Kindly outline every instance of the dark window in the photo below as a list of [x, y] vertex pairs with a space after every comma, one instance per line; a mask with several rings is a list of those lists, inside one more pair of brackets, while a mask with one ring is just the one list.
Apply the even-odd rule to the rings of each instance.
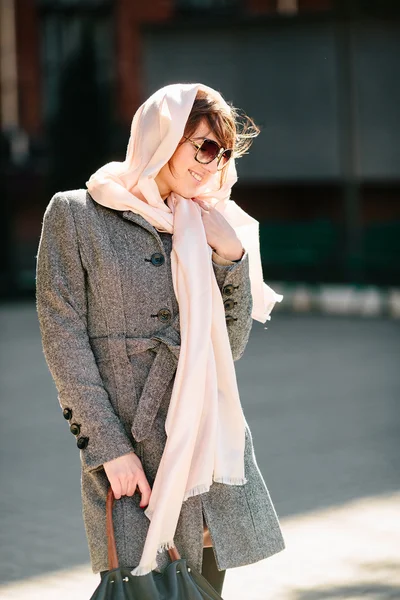
[[236, 12], [241, 8], [244, 3], [243, 0], [176, 0], [176, 8], [177, 12], [183, 14], [198, 13], [209, 14], [210, 12], [214, 13], [229, 13]]
[[112, 64], [113, 58], [111, 4], [109, 0], [39, 0], [41, 43], [41, 58], [43, 77], [43, 108], [45, 121], [49, 122], [56, 114], [59, 107], [60, 98], [59, 93], [61, 77], [66, 66], [79, 54], [83, 42], [84, 32], [90, 29], [95, 65], [95, 79], [99, 89], [110, 82], [112, 75]]

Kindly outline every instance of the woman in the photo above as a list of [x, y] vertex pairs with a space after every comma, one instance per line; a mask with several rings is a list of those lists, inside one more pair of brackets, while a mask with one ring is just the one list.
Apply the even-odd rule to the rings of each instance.
[[45, 356], [59, 392], [59, 403], [81, 450], [83, 512], [93, 573], [108, 570], [104, 501], [110, 484], [116, 499], [113, 516], [119, 562], [139, 577], [153, 569], [162, 570], [169, 562], [167, 549], [175, 545], [188, 564], [201, 571], [221, 594], [225, 569], [256, 562], [285, 548], [277, 517], [255, 458], [251, 435], [240, 405], [233, 363], [243, 354], [254, 318], [265, 323], [275, 302], [282, 299], [262, 282], [257, 223], [228, 198], [236, 176], [234, 159], [245, 152], [257, 130], [251, 125], [240, 130], [235, 112], [215, 90], [200, 84], [176, 84], [158, 90], [135, 113], [125, 162], [105, 165], [88, 180], [88, 189], [55, 194], [46, 211], [38, 254], [37, 277], [37, 305]]

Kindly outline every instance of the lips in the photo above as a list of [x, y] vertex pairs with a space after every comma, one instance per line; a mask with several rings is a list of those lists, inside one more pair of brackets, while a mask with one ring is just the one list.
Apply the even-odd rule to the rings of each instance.
[[189, 172], [194, 179], [199, 183], [202, 181], [203, 177], [199, 174], [191, 170], [189, 170]]

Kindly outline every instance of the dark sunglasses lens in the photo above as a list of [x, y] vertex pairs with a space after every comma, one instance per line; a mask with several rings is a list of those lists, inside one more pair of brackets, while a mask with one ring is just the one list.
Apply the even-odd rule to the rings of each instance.
[[221, 157], [219, 165], [219, 169], [223, 168], [228, 162], [230, 159], [232, 155], [232, 150], [230, 149], [224, 151]]
[[208, 163], [214, 160], [218, 154], [219, 150], [219, 145], [215, 142], [211, 140], [204, 140], [200, 148], [197, 156], [199, 161], [203, 163]]

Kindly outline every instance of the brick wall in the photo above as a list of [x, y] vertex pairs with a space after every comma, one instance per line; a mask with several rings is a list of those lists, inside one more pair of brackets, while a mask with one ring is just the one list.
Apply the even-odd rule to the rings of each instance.
[[38, 31], [38, 19], [35, 6], [35, 0], [16, 0], [15, 4], [16, 12], [16, 34], [17, 56], [20, 125], [28, 134], [33, 135], [39, 133], [41, 126], [41, 93], [40, 54], [40, 43]]
[[266, 14], [276, 12], [277, 0], [247, 0], [246, 4], [249, 12], [255, 14]]
[[[130, 123], [134, 113], [143, 100], [143, 73], [142, 69], [143, 59], [141, 43], [141, 27], [148, 23], [166, 22], [174, 18], [175, 0], [152, 0], [140, 2], [129, 0], [115, 0], [115, 37], [116, 91], [117, 113], [122, 123]], [[35, 0], [16, 0], [16, 23], [20, 122], [23, 129], [31, 135], [40, 133], [42, 125], [41, 102], [41, 84], [39, 22]], [[276, 13], [278, 0], [244, 0], [247, 11], [252, 15]], [[312, 11], [330, 9], [333, 0], [298, 0], [299, 10]]]
[[135, 3], [130, 0], [118, 0], [116, 8], [116, 54], [117, 76], [117, 110], [122, 122], [130, 123], [133, 115], [140, 104], [144, 101], [143, 94], [143, 84], [141, 36], [140, 29], [146, 23], [155, 23], [169, 20], [173, 17], [174, 0], [152, 0], [148, 2]]

